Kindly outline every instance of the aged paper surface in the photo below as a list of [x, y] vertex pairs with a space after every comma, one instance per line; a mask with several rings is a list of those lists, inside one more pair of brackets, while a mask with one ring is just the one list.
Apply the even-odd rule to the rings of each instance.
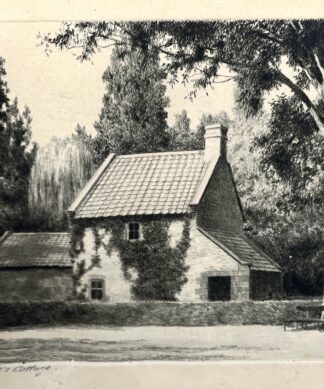
[[[2, 388], [17, 388], [22, 386], [28, 388], [148, 388], [241, 388], [309, 388], [322, 387], [324, 380], [324, 362], [258, 362], [190, 362], [99, 363], [73, 362], [61, 363], [48, 362], [9, 365], [4, 364], [0, 366], [0, 384]], [[247, 18], [320, 18], [324, 16], [324, 3], [320, 1], [271, 1], [215, 1], [211, 0], [189, 1], [145, 1], [131, 0], [85, 2], [79, 1], [17, 1], [2, 1], [0, 5], [1, 12], [0, 20], [9, 22], [22, 21], [47, 21], [113, 19], [134, 20], [153, 19], [206, 19], [226, 18], [230, 19]]]

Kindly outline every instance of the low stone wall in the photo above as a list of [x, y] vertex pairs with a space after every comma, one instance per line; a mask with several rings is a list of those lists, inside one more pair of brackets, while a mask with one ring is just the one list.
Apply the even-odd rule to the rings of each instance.
[[0, 327], [28, 325], [43, 325], [86, 324], [121, 326], [194, 326], [233, 325], [249, 325], [253, 324], [272, 325], [280, 325], [285, 320], [303, 317], [304, 313], [298, 311], [296, 307], [301, 304], [305, 306], [305, 301], [269, 301], [259, 302], [248, 301], [242, 302], [188, 303], [178, 303], [160, 302], [152, 303], [98, 304], [67, 302], [32, 302], [28, 303], [16, 302], [0, 303]]

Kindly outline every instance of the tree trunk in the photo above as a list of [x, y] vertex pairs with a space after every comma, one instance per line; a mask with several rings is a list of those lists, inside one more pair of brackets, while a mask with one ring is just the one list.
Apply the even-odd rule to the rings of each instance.
[[310, 113], [314, 120], [318, 128], [320, 133], [324, 136], [324, 124], [323, 119], [321, 119], [318, 113], [314, 108], [310, 108]]

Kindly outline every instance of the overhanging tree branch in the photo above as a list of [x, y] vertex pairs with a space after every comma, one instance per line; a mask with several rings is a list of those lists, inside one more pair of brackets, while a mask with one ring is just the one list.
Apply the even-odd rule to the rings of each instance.
[[281, 72], [277, 70], [277, 76], [279, 81], [288, 86], [297, 97], [305, 104], [316, 123], [318, 127], [320, 132], [324, 135], [324, 120], [319, 113], [316, 107], [303, 90], [294, 83], [285, 75]]

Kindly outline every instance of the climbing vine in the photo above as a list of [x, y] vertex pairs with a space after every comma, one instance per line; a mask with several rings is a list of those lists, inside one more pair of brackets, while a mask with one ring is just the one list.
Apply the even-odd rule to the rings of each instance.
[[[85, 251], [83, 240], [86, 228], [91, 228], [94, 236], [94, 253], [91, 257], [91, 263], [89, 267], [75, 263], [74, 284], [77, 296], [82, 284], [81, 279], [84, 274], [94, 267], [100, 267], [102, 259], [97, 252], [102, 246], [109, 257], [115, 249], [118, 253], [125, 280], [131, 281], [131, 293], [138, 300], [175, 300], [182, 287], [187, 281], [186, 274], [188, 270], [186, 263], [186, 257], [190, 242], [190, 221], [188, 217], [182, 217], [182, 230], [180, 238], [175, 245], [171, 245], [170, 224], [175, 220], [161, 217], [153, 219], [136, 220], [141, 223], [141, 239], [137, 241], [130, 241], [125, 238], [125, 231], [126, 221], [121, 219], [109, 220], [103, 220], [99, 222], [89, 221], [74, 221], [72, 225], [71, 250], [72, 258], [76, 261], [80, 253]], [[131, 274], [133, 270], [137, 274], [136, 279], [132, 280]], [[105, 237], [110, 237], [106, 242]]]
[[87, 271], [85, 261], [83, 260], [77, 261], [79, 253], [84, 251], [84, 245], [83, 240], [85, 232], [85, 227], [81, 224], [75, 223], [71, 223], [71, 231], [70, 254], [71, 258], [73, 263], [74, 263], [74, 267], [72, 276], [73, 288], [73, 297], [80, 299], [85, 299], [86, 291], [86, 285], [82, 285], [81, 281], [82, 277]]

